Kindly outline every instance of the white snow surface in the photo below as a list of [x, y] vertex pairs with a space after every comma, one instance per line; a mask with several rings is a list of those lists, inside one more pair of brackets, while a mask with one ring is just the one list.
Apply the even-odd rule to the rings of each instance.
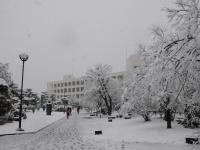
[[[78, 115], [76, 111], [72, 113], [74, 114], [67, 119], [65, 114], [62, 112], [52, 112], [51, 117], [41, 110], [37, 111], [33, 114], [32, 112], [27, 112], [28, 118], [22, 121], [22, 128], [26, 131], [15, 131], [18, 127], [18, 122], [8, 123], [0, 126], [0, 135], [6, 134], [19, 133], [23, 133], [40, 131], [34, 134], [12, 135], [0, 136], [0, 150], [8, 150], [6, 149], [20, 150], [18, 149], [27, 150], [41, 149], [43, 150], [47, 149], [52, 150], [60, 149], [87, 150], [91, 149], [98, 150], [143, 150], [187, 150], [188, 146], [185, 142], [186, 136], [195, 134], [199, 129], [191, 129], [185, 128], [181, 125], [177, 124], [177, 122], [172, 122], [172, 129], [167, 129], [166, 127], [167, 123], [162, 119], [160, 119], [159, 115], [153, 116], [152, 121], [148, 122], [144, 122], [143, 118], [139, 116], [134, 116], [130, 119], [118, 118], [112, 119], [112, 122], [108, 122], [108, 116], [104, 115], [100, 118], [101, 117], [92, 116], [83, 109]], [[103, 134], [95, 135], [95, 131], [98, 131], [101, 130]], [[115, 111], [111, 116], [116, 116], [117, 114]], [[47, 128], [43, 128], [47, 126]]]
[[46, 115], [46, 111], [43, 112], [43, 111], [41, 108], [38, 112], [37, 109], [34, 114], [30, 110], [27, 112], [26, 113], [28, 117], [26, 118], [28, 119], [22, 119], [21, 124], [21, 128], [25, 130], [26, 131], [17, 131], [15, 130], [19, 128], [19, 122], [17, 121], [12, 122], [14, 123], [7, 123], [3, 125], [0, 125], [0, 135], [8, 134], [23, 133], [32, 132], [36, 132], [41, 129], [49, 125], [65, 116], [66, 115], [62, 112], [52, 112], [52, 114], [50, 115]]

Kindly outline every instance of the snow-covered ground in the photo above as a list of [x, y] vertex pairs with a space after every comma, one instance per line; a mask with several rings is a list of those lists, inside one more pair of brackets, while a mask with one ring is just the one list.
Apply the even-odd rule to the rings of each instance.
[[[0, 136], [0, 149], [6, 150], [10, 149], [19, 150], [35, 150], [33, 149], [51, 150], [64, 149], [69, 150], [73, 149], [74, 150], [119, 150], [123, 149], [128, 150], [175, 150], [187, 150], [187, 145], [185, 142], [185, 137], [196, 133], [198, 129], [189, 129], [185, 128], [181, 125], [177, 124], [176, 122], [172, 122], [172, 129], [166, 129], [166, 122], [160, 119], [158, 115], [153, 117], [151, 122], [144, 122], [142, 118], [139, 116], [132, 117], [132, 119], [116, 118], [111, 121], [113, 122], [108, 122], [108, 116], [102, 116], [102, 118], [90, 116], [85, 110], [81, 110], [79, 115], [75, 111], [73, 114], [68, 120], [63, 112], [53, 112], [51, 116], [46, 116], [46, 113], [41, 111], [33, 113], [29, 112], [27, 113], [28, 119], [22, 121], [22, 128], [26, 130], [23, 132], [34, 132], [39, 130], [43, 127], [44, 129], [34, 134], [13, 135], [5, 136]], [[0, 134], [13, 133], [19, 133], [14, 129], [18, 128], [18, 123], [17, 122], [13, 123], [8, 123], [4, 125], [0, 126]], [[103, 134], [99, 135], [95, 135], [95, 131], [102, 130]], [[44, 127], [50, 125], [48, 124], [52, 124], [45, 129]], [[116, 112], [112, 115], [115, 116]], [[56, 122], [54, 121], [59, 120]]]
[[36, 132], [41, 129], [62, 118], [67, 115], [62, 112], [52, 112], [52, 114], [50, 115], [46, 115], [46, 111], [43, 112], [43, 111], [41, 108], [38, 112], [36, 109], [35, 113], [31, 113], [33, 112], [29, 110], [27, 113], [26, 111], [26, 113], [28, 117], [27, 119], [22, 119], [21, 126], [25, 131], [16, 131], [16, 130], [19, 126], [19, 122], [17, 121], [12, 122], [14, 123], [7, 123], [3, 125], [0, 125], [0, 135], [9, 134], [19, 133]]

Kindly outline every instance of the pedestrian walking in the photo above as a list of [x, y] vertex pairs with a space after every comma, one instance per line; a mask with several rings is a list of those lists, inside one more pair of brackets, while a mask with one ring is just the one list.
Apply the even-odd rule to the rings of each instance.
[[35, 106], [33, 104], [32, 109], [33, 114], [35, 111]]
[[39, 111], [40, 110], [40, 106], [38, 104], [37, 110]]
[[79, 104], [77, 107], [77, 112], [79, 115], [80, 106]]
[[45, 110], [45, 105], [43, 105], [43, 113]]
[[70, 111], [70, 115], [72, 116], [72, 106], [71, 105], [67, 105], [67, 109], [71, 110]]
[[67, 120], [69, 118], [70, 112], [71, 114], [70, 108], [67, 108], [66, 112], [67, 116]]

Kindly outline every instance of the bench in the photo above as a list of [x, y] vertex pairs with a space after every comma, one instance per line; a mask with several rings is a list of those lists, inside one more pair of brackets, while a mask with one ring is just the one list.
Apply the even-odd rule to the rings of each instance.
[[109, 119], [108, 122], [112, 122], [112, 119]]
[[124, 117], [124, 119], [131, 119], [130, 115], [129, 117]]
[[111, 116], [112, 117], [108, 117], [108, 119], [115, 119], [115, 117]]
[[116, 118], [122, 118], [122, 115], [116, 115]]
[[200, 139], [196, 136], [188, 136], [190, 137], [186, 137], [186, 143], [190, 144], [194, 144], [193, 143], [198, 141]]
[[102, 133], [102, 131], [95, 131], [95, 135], [103, 134]]
[[13, 117], [13, 121], [19, 121], [19, 117]]
[[97, 116], [95, 114], [91, 113], [90, 116]]
[[180, 117], [175, 120], [179, 123], [177, 124], [179, 124], [184, 121], [184, 118]]

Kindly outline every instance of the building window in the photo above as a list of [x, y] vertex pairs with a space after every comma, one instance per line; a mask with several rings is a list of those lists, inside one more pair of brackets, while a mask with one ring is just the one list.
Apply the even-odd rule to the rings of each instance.
[[54, 88], [56, 88], [56, 84], [54, 84]]
[[56, 90], [54, 90], [54, 93], [56, 93]]
[[72, 92], [75, 92], [75, 88], [72, 88]]
[[71, 86], [71, 82], [68, 82], [68, 86]]
[[60, 90], [58, 88], [57, 93], [60, 93]]
[[61, 93], [63, 93], [63, 89], [61, 89]]
[[61, 83], [61, 87], [63, 87], [63, 83]]
[[76, 98], [79, 98], [79, 94], [76, 94]]
[[81, 85], [85, 84], [84, 83], [83, 79], [81, 82]]
[[64, 92], [68, 93], [67, 92], [67, 89], [65, 88], [64, 87]]
[[58, 87], [60, 87], [60, 83], [58, 83]]
[[67, 86], [67, 82], [65, 82], [65, 86]]
[[68, 88], [68, 92], [71, 92], [71, 88]]
[[77, 92], [79, 92], [79, 88], [77, 86], [76, 91]]
[[81, 91], [85, 90], [84, 89], [84, 87], [81, 87]]
[[77, 81], [76, 84], [79, 85], [79, 81]]
[[56, 97], [59, 98], [59, 95]]
[[72, 85], [75, 85], [75, 81], [74, 82], [73, 80]]
[[85, 94], [81, 94], [81, 97], [85, 96], [83, 95]]

